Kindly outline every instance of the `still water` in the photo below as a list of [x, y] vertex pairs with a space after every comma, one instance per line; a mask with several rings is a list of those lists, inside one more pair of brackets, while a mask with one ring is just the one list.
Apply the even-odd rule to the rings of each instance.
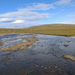
[[[70, 55], [74, 57], [75, 57], [75, 37], [71, 37], [57, 36], [48, 35], [38, 34], [8, 34], [4, 35], [0, 35], [0, 41], [3, 41], [5, 45], [1, 46], [0, 47], [1, 48], [2, 47], [6, 47], [13, 46], [18, 43], [22, 43], [27, 41], [26, 40], [21, 38], [26, 38], [30, 36], [34, 36], [39, 39], [37, 40], [39, 41], [37, 41], [30, 46], [26, 49], [22, 50], [10, 51], [2, 51], [0, 48], [0, 70], [0, 75], [75, 75], [75, 61], [73, 61], [69, 59], [63, 59], [62, 56], [65, 55]], [[66, 44], [68, 44], [68, 46], [63, 46]]]

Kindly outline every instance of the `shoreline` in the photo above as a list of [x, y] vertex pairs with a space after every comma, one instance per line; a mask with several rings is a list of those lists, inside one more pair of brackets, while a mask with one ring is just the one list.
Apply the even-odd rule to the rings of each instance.
[[[0, 35], [4, 35], [11, 34], [40, 34], [38, 33], [0, 33]], [[44, 35], [49, 35], [56, 36], [60, 36], [71, 37], [75, 37], [75, 35], [60, 35], [56, 34], [58, 35], [54, 34], [56, 35], [52, 34], [41, 34]]]

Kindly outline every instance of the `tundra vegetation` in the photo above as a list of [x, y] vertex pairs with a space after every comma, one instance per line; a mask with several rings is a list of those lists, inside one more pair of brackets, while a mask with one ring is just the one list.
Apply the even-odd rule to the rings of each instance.
[[[33, 44], [34, 43], [36, 43], [34, 42], [39, 40], [34, 36], [30, 36], [32, 37], [24, 38], [22, 39], [24, 39], [28, 42], [21, 43], [17, 43], [15, 46], [5, 47], [0, 48], [2, 51], [13, 51], [21, 49], [19, 50], [21, 50], [29, 48], [27, 47]], [[1, 46], [5, 43], [2, 42], [0, 42], [0, 46]]]
[[46, 25], [33, 26], [34, 27], [24, 28], [19, 28], [15, 29], [11, 28], [12, 29], [8, 28], [0, 28], [0, 33], [28, 33], [37, 34], [41, 34], [54, 35], [67, 36], [75, 36], [75, 24], [44, 24]]

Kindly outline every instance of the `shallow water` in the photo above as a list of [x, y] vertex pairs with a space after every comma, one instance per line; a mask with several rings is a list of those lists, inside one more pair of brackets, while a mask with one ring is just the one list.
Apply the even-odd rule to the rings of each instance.
[[[73, 37], [56, 36], [49, 35], [35, 34], [9, 34], [8, 34], [6, 35], [0, 35], [0, 41], [3, 41], [4, 43], [4, 45], [0, 47], [6, 47], [16, 45], [14, 44], [19, 43], [26, 42], [26, 40], [21, 38], [27, 38], [29, 36], [33, 36], [35, 35], [36, 39], [37, 37], [39, 41], [37, 41], [26, 49], [22, 50], [12, 51], [6, 51], [4, 52], [0, 50], [0, 75], [75, 75], [74, 71], [75, 69], [75, 61], [73, 61], [69, 59], [63, 59], [62, 56], [65, 55], [71, 55], [75, 57], [75, 38]], [[66, 47], [63, 45], [68, 44], [68, 46]]]

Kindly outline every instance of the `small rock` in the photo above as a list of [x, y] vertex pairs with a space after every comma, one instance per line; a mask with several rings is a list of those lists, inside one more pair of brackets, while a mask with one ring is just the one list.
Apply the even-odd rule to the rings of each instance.
[[52, 67], [52, 65], [49, 66]]
[[51, 62], [50, 64], [52, 64]]
[[64, 46], [66, 47], [70, 45], [66, 44]]
[[60, 70], [62, 69], [58, 68], [59, 71], [62, 71]]
[[0, 41], [0, 46], [3, 46], [4, 44], [5, 43]]
[[57, 64], [56, 66], [55, 64], [55, 68], [58, 68]]
[[42, 66], [41, 66], [42, 68], [44, 67]]
[[44, 68], [47, 69], [47, 67]]
[[38, 67], [38, 65], [35, 66]]
[[65, 64], [67, 63], [66, 61]]
[[69, 43], [72, 41], [67, 41]]
[[10, 63], [10, 60], [8, 60], [8, 63]]
[[49, 53], [43, 52], [41, 53], [46, 54], [47, 54]]
[[34, 64], [37, 64], [37, 62], [34, 62]]
[[51, 69], [51, 67], [48, 68]]

